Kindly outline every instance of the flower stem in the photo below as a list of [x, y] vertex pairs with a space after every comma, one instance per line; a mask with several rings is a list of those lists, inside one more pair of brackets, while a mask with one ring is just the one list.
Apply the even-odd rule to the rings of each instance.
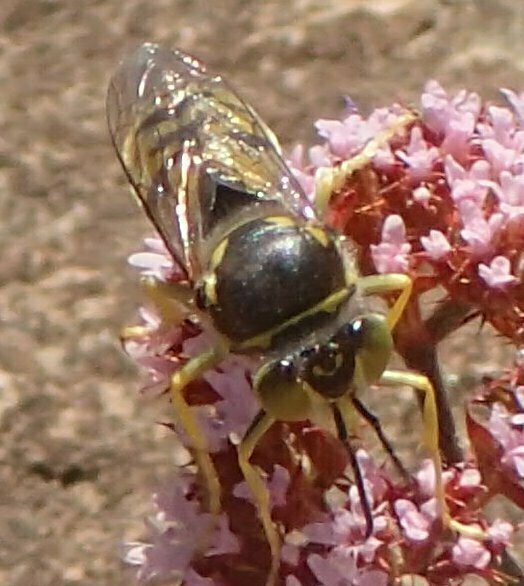
[[[408, 367], [427, 376], [434, 387], [437, 406], [439, 425], [439, 445], [444, 462], [449, 465], [461, 462], [464, 456], [462, 448], [459, 442], [448, 396], [442, 377], [438, 361], [436, 343], [463, 322], [464, 318], [463, 310], [452, 312], [453, 320], [445, 313], [446, 319], [434, 319], [432, 315], [426, 322], [421, 318], [418, 298], [413, 298], [405, 312], [395, 332], [396, 347]], [[418, 397], [421, 405], [423, 397]], [[440, 307], [435, 313], [440, 312]]]

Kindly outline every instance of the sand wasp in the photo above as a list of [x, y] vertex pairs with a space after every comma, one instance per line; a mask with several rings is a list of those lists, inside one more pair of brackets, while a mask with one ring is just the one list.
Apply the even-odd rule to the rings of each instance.
[[[366, 514], [368, 535], [372, 528], [372, 517], [347, 433], [355, 411], [373, 423], [373, 419], [358, 399], [359, 391], [374, 384], [391, 386], [410, 385], [424, 393], [425, 439], [437, 471], [436, 492], [442, 518], [448, 523], [441, 476], [441, 462], [438, 447], [438, 422], [433, 390], [427, 378], [419, 374], [386, 370], [393, 348], [392, 331], [406, 306], [412, 287], [409, 277], [402, 274], [359, 276], [352, 245], [322, 223], [322, 210], [326, 204], [326, 173], [321, 177], [323, 198], [311, 204], [283, 160], [277, 139], [250, 105], [246, 104], [220, 76], [209, 73], [199, 61], [180, 51], [145, 43], [124, 61], [111, 79], [108, 95], [108, 125], [118, 157], [140, 203], [184, 275], [184, 281], [173, 285], [146, 279], [145, 288], [168, 320], [192, 318], [213, 335], [214, 347], [187, 362], [170, 380], [170, 397], [186, 433], [193, 439], [195, 458], [207, 486], [209, 512], [217, 515], [220, 509], [220, 485], [204, 439], [182, 393], [187, 384], [220, 363], [228, 353], [250, 354], [259, 366], [252, 383], [261, 408], [238, 447], [239, 465], [258, 505], [258, 513], [273, 556], [267, 584], [273, 584], [277, 579], [281, 536], [271, 519], [267, 487], [249, 460], [259, 440], [275, 421], [303, 421], [321, 404], [330, 411], [336, 432], [347, 447]], [[367, 310], [364, 300], [366, 296], [397, 293], [396, 299], [386, 316]], [[356, 159], [341, 167], [344, 174], [369, 161], [376, 146], [372, 141]], [[388, 451], [392, 452], [375, 420], [375, 429]], [[413, 121], [413, 114], [407, 114], [404, 126]]]

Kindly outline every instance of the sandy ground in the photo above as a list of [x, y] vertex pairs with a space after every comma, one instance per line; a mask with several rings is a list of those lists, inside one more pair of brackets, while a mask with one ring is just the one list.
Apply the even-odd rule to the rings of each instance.
[[[2, 0], [0, 7], [0, 247], [2, 254], [0, 269], [0, 583], [10, 586], [119, 586], [132, 583], [119, 561], [119, 543], [141, 536], [145, 517], [150, 510], [150, 491], [169, 473], [174, 455], [174, 442], [154, 422], [159, 415], [139, 401], [136, 371], [119, 349], [118, 330], [133, 319], [139, 299], [135, 276], [126, 265], [126, 255], [137, 248], [149, 227], [129, 198], [121, 170], [110, 148], [105, 122], [104, 103], [108, 76], [128, 49], [147, 39], [192, 51], [230, 79], [253, 102], [286, 145], [313, 138], [312, 121], [340, 114], [343, 94], [349, 95], [366, 110], [398, 100], [413, 103], [426, 79], [434, 77], [450, 89], [467, 87], [495, 99], [499, 86], [524, 90], [524, 3], [517, 0], [361, 0], [288, 1], [218, 0], [211, 2], [175, 0]], [[455, 336], [444, 355], [447, 372], [471, 381], [503, 364], [508, 352], [472, 331]], [[409, 422], [414, 410], [407, 401], [387, 407], [393, 420]]]

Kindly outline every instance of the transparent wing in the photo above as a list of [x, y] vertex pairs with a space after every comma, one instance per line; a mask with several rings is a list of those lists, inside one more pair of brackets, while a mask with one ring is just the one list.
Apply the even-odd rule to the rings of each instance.
[[224, 198], [248, 201], [273, 201], [288, 209], [290, 213], [309, 219], [315, 216], [310, 203], [280, 156], [276, 138], [252, 108], [243, 101], [219, 76], [209, 74], [200, 62], [177, 50], [168, 50], [153, 44], [143, 44], [123, 62], [110, 81], [107, 102], [108, 125], [114, 145], [126, 173], [144, 209], [175, 259], [185, 269], [189, 279], [196, 279], [201, 270], [199, 256], [196, 252], [200, 239], [209, 232], [210, 209], [224, 208]]

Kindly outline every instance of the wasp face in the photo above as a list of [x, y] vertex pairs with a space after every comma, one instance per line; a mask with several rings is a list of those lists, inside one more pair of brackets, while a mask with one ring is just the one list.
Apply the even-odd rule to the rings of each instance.
[[329, 400], [334, 400], [344, 395], [352, 388], [357, 354], [362, 347], [365, 331], [365, 320], [357, 319], [343, 325], [333, 336], [324, 342], [302, 350], [298, 353], [271, 363], [261, 370], [255, 380], [255, 387], [266, 409], [273, 413], [278, 413], [279, 419], [291, 421], [309, 418], [311, 409], [310, 398], [305, 390], [305, 385], [318, 394]]
[[310, 386], [313, 390], [329, 399], [335, 399], [345, 394], [351, 386], [355, 369], [355, 359], [362, 342], [363, 324], [362, 320], [355, 320], [344, 325], [326, 342], [300, 352], [300, 378]]
[[292, 355], [268, 364], [262, 368], [255, 378], [255, 387], [265, 408], [280, 419], [290, 421], [309, 418], [311, 406], [307, 388], [329, 401], [334, 401], [348, 393], [354, 393], [360, 385], [372, 384], [382, 373], [392, 352], [393, 344], [392, 337], [382, 316], [374, 314], [367, 314], [342, 325], [333, 335], [324, 341], [303, 349]]

